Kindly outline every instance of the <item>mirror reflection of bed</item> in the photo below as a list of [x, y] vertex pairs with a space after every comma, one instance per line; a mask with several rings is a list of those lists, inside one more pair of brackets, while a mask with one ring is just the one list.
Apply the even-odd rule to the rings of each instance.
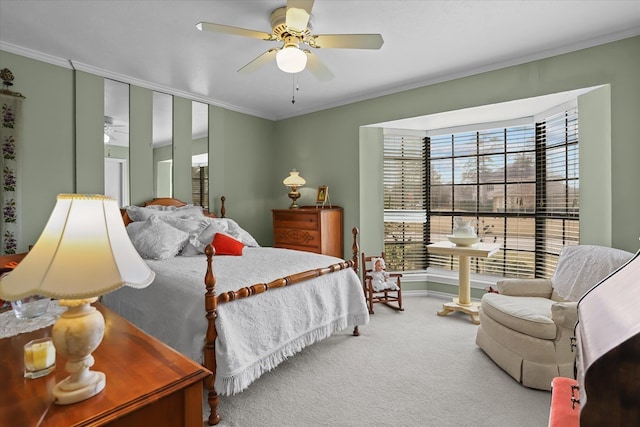
[[260, 247], [254, 238], [235, 221], [225, 216], [226, 209], [223, 197], [220, 217], [172, 198], [162, 198], [146, 203], [144, 207], [130, 206], [123, 210], [123, 218], [133, 244], [157, 275], [155, 281], [145, 289], [122, 288], [102, 297], [104, 304], [142, 329], [187, 356], [203, 364], [214, 373], [213, 378], [205, 382], [210, 409], [209, 424], [217, 424], [221, 418], [218, 412], [218, 395], [233, 395], [249, 387], [253, 381], [305, 347], [337, 333], [358, 333], [358, 326], [367, 324], [369, 316], [360, 282], [356, 273], [358, 257], [357, 228], [353, 229], [353, 259], [345, 260], [325, 255], [279, 248]]

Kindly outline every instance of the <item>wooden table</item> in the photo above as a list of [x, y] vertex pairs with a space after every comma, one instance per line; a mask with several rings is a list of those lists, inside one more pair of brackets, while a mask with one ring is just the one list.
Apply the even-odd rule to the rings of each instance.
[[448, 241], [442, 241], [427, 245], [427, 251], [434, 254], [458, 256], [459, 260], [458, 298], [453, 298], [453, 302], [444, 304], [442, 310], [437, 313], [440, 316], [445, 316], [453, 312], [460, 311], [469, 315], [474, 324], [479, 324], [478, 309], [479, 304], [470, 301], [470, 257], [482, 257], [487, 258], [492, 256], [497, 253], [500, 248], [500, 244], [486, 243], [479, 243], [469, 246], [458, 246]]
[[[69, 405], [52, 405], [52, 387], [67, 376], [64, 359], [57, 357], [55, 371], [47, 376], [36, 379], [23, 379], [23, 346], [30, 340], [52, 335], [50, 327], [0, 340], [0, 381], [2, 389], [0, 393], [0, 424], [15, 426], [67, 427], [72, 426], [176, 426], [203, 427], [203, 380], [212, 373], [144, 332], [100, 304], [95, 305], [105, 317], [105, 333], [103, 341], [94, 353], [95, 363], [92, 369], [106, 373], [106, 388], [100, 393], [84, 401]], [[37, 422], [45, 414], [42, 423]]]

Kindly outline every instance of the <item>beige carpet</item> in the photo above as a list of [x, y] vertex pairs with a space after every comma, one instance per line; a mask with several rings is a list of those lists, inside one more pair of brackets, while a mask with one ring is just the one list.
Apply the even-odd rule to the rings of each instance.
[[548, 424], [550, 393], [522, 387], [493, 363], [475, 344], [476, 327], [463, 313], [454, 313], [446, 317], [437, 317], [436, 313], [447, 300], [437, 297], [411, 296], [405, 298], [405, 312], [397, 312], [378, 304], [369, 324], [361, 328], [361, 337], [353, 337], [347, 330], [308, 348], [262, 377], [243, 392], [235, 396], [221, 398], [220, 411], [222, 418], [220, 426], [430, 426], [543, 427]]

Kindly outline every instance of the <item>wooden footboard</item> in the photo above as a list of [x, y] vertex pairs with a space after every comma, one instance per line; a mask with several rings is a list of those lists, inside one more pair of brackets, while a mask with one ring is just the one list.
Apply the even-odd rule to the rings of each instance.
[[[205, 298], [205, 304], [207, 324], [206, 339], [204, 350], [204, 364], [213, 374], [204, 381], [208, 393], [207, 398], [210, 409], [208, 420], [209, 425], [219, 424], [220, 416], [218, 411], [219, 397], [215, 389], [215, 382], [217, 367], [215, 351], [217, 334], [215, 321], [217, 317], [217, 306], [221, 304], [263, 293], [276, 288], [280, 288], [302, 282], [323, 275], [349, 268], [353, 268], [358, 273], [359, 248], [357, 241], [358, 230], [355, 226], [352, 230], [353, 238], [352, 250], [353, 254], [352, 259], [331, 265], [325, 268], [313, 269], [275, 280], [268, 283], [261, 283], [242, 288], [236, 291], [228, 291], [216, 297], [215, 286], [216, 281], [212, 266], [212, 261], [215, 251], [212, 245], [208, 245], [205, 250], [207, 261], [207, 269], [204, 281], [206, 289]], [[358, 336], [359, 332], [357, 324], [353, 331], [353, 335]]]

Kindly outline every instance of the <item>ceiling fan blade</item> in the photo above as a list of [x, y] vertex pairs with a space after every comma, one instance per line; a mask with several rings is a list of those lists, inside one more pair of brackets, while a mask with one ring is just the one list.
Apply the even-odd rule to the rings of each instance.
[[272, 35], [264, 32], [252, 30], [236, 27], [212, 23], [203, 22], [199, 22], [195, 27], [201, 31], [208, 31], [222, 33], [250, 37], [265, 40], [272, 40]]
[[328, 81], [334, 78], [334, 74], [322, 63], [318, 57], [307, 50], [303, 50], [307, 55], [307, 63], [306, 67], [318, 80], [323, 81]]
[[321, 35], [311, 36], [310, 46], [318, 48], [339, 48], [362, 49], [380, 49], [384, 42], [382, 36], [379, 34], [333, 34], [331, 35]]
[[278, 51], [279, 50], [274, 48], [262, 54], [238, 70], [239, 73], [250, 73], [255, 71], [270, 62], [274, 60]]
[[[300, 9], [302, 9], [306, 11], [308, 15], [311, 15], [312, 8], [314, 4], [314, 0], [288, 0], [287, 3], [287, 9], [295, 8]], [[306, 24], [305, 27], [306, 29]]]
[[306, 10], [298, 8], [290, 8], [288, 7], [286, 11], [286, 25], [289, 30], [293, 30], [295, 32], [301, 33], [305, 31], [307, 27], [309, 21], [310, 15]]

